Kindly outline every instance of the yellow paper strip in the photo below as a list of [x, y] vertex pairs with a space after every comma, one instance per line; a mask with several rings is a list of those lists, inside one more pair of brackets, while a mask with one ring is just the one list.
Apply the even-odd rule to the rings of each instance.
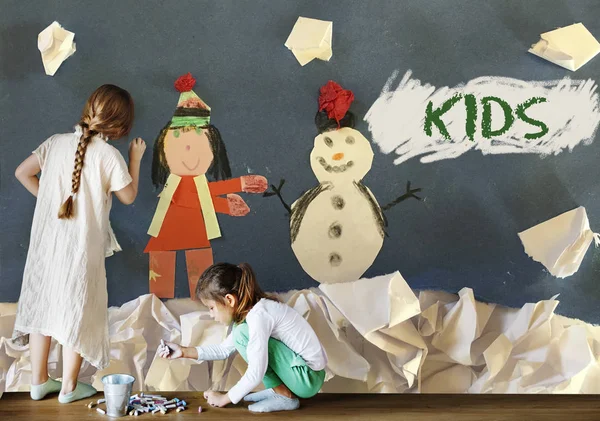
[[203, 174], [194, 178], [204, 218], [208, 240], [221, 237], [221, 234], [212, 199], [208, 185], [208, 182], [205, 175]]
[[154, 237], [158, 236], [173, 196], [182, 178], [174, 174], [170, 174], [160, 195], [159, 203], [158, 204], [148, 232], [148, 234]]

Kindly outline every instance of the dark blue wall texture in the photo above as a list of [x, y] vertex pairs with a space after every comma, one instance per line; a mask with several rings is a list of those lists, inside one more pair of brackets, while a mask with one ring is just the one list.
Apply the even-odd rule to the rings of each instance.
[[[526, 53], [543, 32], [582, 21], [593, 34], [600, 37], [600, 1], [386, 1], [164, 1], [32, 2], [1, 0], [0, 27], [0, 301], [18, 301], [35, 201], [12, 175], [18, 163], [51, 134], [71, 131], [87, 97], [99, 85], [112, 82], [131, 91], [136, 103], [136, 120], [132, 135], [146, 139], [149, 149], [143, 161], [139, 197], [130, 208], [115, 202], [110, 220], [124, 250], [107, 260], [110, 305], [118, 305], [148, 292], [148, 256], [143, 253], [157, 200], [150, 178], [151, 148], [158, 132], [172, 116], [179, 96], [172, 84], [177, 77], [190, 71], [198, 80], [194, 89], [212, 108], [212, 121], [222, 133], [234, 175], [263, 174], [273, 183], [286, 178], [285, 197], [290, 202], [317, 183], [308, 161], [316, 130], [314, 123], [319, 87], [331, 79], [354, 92], [356, 100], [351, 108], [358, 117], [357, 129], [371, 138], [363, 117], [392, 73], [413, 70], [414, 77], [437, 86], [453, 86], [480, 76], [496, 75], [526, 80], [555, 80], [568, 75], [579, 79], [598, 78], [600, 57], [573, 73]], [[480, 300], [515, 306], [560, 294], [559, 313], [596, 323], [600, 322], [600, 253], [590, 248], [578, 272], [567, 279], [556, 279], [525, 254], [516, 233], [580, 205], [585, 206], [593, 229], [600, 230], [600, 167], [598, 163], [599, 139], [553, 157], [467, 154], [456, 159], [423, 164], [416, 158], [397, 166], [375, 146], [374, 166], [363, 181], [383, 204], [402, 193], [407, 180], [423, 190], [424, 202], [406, 201], [387, 212], [389, 237], [366, 277], [399, 270], [414, 289], [432, 288], [454, 292], [471, 286]], [[212, 242], [215, 261], [251, 262], [264, 288], [274, 292], [318, 286], [300, 267], [290, 247], [288, 215], [275, 196], [243, 195], [252, 210], [245, 218], [219, 216], [223, 237]], [[283, 44], [299, 15], [333, 21], [333, 56], [330, 62], [315, 61], [302, 68]], [[63, 64], [54, 77], [45, 76], [37, 44], [37, 34], [54, 20], [76, 34], [77, 52]], [[183, 255], [178, 257], [176, 294], [182, 298], [188, 295]], [[126, 155], [126, 140], [114, 144]]]

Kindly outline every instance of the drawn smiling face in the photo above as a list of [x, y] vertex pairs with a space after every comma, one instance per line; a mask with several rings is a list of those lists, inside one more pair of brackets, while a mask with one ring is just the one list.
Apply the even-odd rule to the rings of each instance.
[[310, 156], [310, 160], [313, 171], [319, 182], [348, 180], [349, 181], [359, 181], [364, 177], [371, 167], [374, 154], [369, 141], [357, 130], [347, 127], [322, 133], [315, 138], [314, 146]]
[[188, 129], [169, 129], [166, 135], [164, 146], [165, 157], [171, 173], [180, 176], [195, 176], [205, 174], [212, 164], [214, 157], [206, 131], [199, 128], [197, 129], [192, 128]]

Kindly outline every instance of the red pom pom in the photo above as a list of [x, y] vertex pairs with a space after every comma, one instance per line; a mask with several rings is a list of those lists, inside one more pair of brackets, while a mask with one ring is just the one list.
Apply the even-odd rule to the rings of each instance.
[[330, 119], [334, 119], [339, 123], [345, 115], [354, 99], [353, 91], [348, 90], [344, 90], [340, 85], [331, 80], [325, 85], [320, 88], [319, 105], [319, 111], [325, 110]]
[[181, 93], [191, 91], [194, 86], [197, 80], [192, 77], [191, 73], [187, 73], [186, 75], [182, 75], [176, 80], [174, 84], [176, 89]]

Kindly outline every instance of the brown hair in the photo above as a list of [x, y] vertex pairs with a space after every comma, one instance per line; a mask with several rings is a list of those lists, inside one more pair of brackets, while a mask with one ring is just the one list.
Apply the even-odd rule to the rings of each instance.
[[196, 287], [196, 296], [201, 299], [208, 299], [220, 302], [225, 304], [225, 297], [228, 293], [237, 297], [238, 303], [233, 315], [233, 322], [238, 324], [244, 321], [250, 309], [263, 298], [279, 301], [276, 297], [263, 292], [256, 280], [255, 274], [250, 265], [246, 263], [242, 263], [237, 266], [229, 263], [218, 263], [209, 267], [202, 275]]
[[83, 130], [77, 148], [72, 179], [71, 193], [58, 212], [58, 218], [63, 219], [73, 218], [74, 212], [74, 196], [79, 190], [83, 165], [87, 147], [95, 135], [101, 134], [109, 139], [118, 139], [126, 135], [130, 132], [134, 116], [134, 105], [131, 95], [125, 90], [114, 85], [106, 84], [96, 89], [88, 99], [83, 110], [79, 125]]

